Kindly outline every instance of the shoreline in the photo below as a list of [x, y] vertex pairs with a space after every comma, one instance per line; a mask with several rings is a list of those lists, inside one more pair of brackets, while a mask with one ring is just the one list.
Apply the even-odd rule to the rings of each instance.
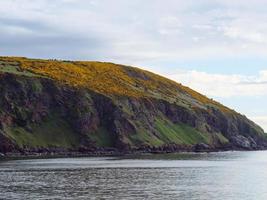
[[179, 153], [183, 154], [187, 153], [196, 154], [206, 153], [227, 152], [233, 152], [240, 151], [238, 152], [261, 151], [266, 151], [267, 149], [266, 148], [262, 149], [248, 149], [235, 148], [231, 149], [213, 149], [197, 151], [189, 150], [167, 151], [148, 151], [140, 150], [118, 151], [120, 150], [112, 151], [96, 151], [86, 152], [72, 151], [50, 152], [41, 152], [43, 153], [37, 152], [9, 152], [4, 154], [0, 152], [0, 161], [5, 160], [15, 160], [34, 159], [65, 158], [94, 157], [115, 157], [140, 155], [144, 155], [171, 154], [179, 154]]

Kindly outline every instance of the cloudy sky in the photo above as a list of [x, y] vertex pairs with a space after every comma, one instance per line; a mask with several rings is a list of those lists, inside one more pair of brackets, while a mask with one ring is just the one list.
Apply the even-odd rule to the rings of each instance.
[[0, 47], [1, 55], [81, 60], [93, 60], [108, 61], [136, 66], [153, 71], [189, 86], [225, 104], [246, 115], [258, 123], [267, 131], [267, 0], [261, 0], [161, 0], [59, 0], [1, 0], [0, 5]]

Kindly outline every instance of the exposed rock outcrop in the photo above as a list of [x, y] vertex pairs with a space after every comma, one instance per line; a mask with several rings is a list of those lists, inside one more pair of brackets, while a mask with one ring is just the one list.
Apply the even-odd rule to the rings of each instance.
[[[156, 96], [147, 96], [113, 95], [97, 92], [89, 88], [72, 86], [47, 77], [23, 75], [14, 73], [0, 73], [0, 153], [28, 151], [32, 152], [67, 151], [90, 151], [114, 149], [120, 151], [141, 150], [151, 152], [156, 152], [160, 151], [169, 152], [182, 150], [193, 151], [207, 151], [221, 149], [242, 149], [246, 150], [263, 149], [267, 147], [267, 136], [260, 127], [246, 117], [216, 103], [212, 104], [208, 101], [205, 105], [185, 92], [177, 90], [177, 97], [168, 99], [164, 98], [156, 98]], [[129, 70], [128, 75], [148, 82], [151, 78], [147, 74]]]

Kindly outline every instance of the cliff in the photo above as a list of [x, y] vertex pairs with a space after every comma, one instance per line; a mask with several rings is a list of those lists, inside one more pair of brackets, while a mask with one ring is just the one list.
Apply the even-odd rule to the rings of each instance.
[[0, 152], [4, 153], [13, 152], [35, 152], [72, 151], [87, 152], [116, 150], [121, 151], [139, 150], [148, 152], [159, 151], [177, 151], [182, 150], [193, 151], [243, 149], [247, 150], [258, 149], [265, 149], [267, 145], [267, 136], [259, 126], [242, 115], [194, 91], [189, 88], [160, 76], [140, 69], [111, 63], [45, 60], [10, 57], [0, 57]]

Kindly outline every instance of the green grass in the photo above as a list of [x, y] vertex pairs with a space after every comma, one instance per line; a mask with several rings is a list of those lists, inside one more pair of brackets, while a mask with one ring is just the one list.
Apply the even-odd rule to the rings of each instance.
[[114, 147], [115, 140], [111, 133], [109, 132], [104, 128], [99, 128], [97, 131], [89, 133], [88, 136], [89, 137], [91, 141], [95, 142], [98, 147]]
[[135, 134], [131, 134], [130, 136], [130, 140], [133, 144], [135, 146], [142, 144], [145, 145], [158, 147], [159, 146], [165, 145], [163, 144], [165, 143], [154, 135], [150, 134], [146, 131], [142, 131]]
[[[168, 120], [166, 119], [157, 119], [155, 122], [154, 126], [156, 131], [156, 133], [150, 133], [146, 130], [139, 124], [139, 128], [137, 133], [135, 134], [129, 134], [130, 142], [131, 140], [132, 145], [137, 146], [144, 145], [153, 146], [157, 147], [166, 144], [190, 145], [195, 145], [193, 144], [201, 143], [212, 144], [213, 140], [211, 134], [207, 133], [203, 133], [197, 130], [196, 129], [184, 124], [174, 124]], [[215, 137], [219, 138], [220, 142], [221, 141], [227, 142], [225, 138], [220, 134], [219, 134], [215, 136]]]
[[191, 127], [187, 125], [183, 124], [174, 124], [167, 120], [163, 120], [157, 119], [155, 124], [156, 128], [160, 134], [159, 138], [165, 142], [163, 143], [172, 143], [189, 145], [193, 145], [199, 143], [205, 143], [209, 144], [211, 142], [210, 135], [207, 133], [202, 133]]
[[222, 144], [226, 144], [229, 143], [229, 140], [220, 133], [216, 133], [216, 135], [219, 140]]
[[34, 81], [32, 82], [32, 86], [33, 92], [37, 93], [41, 93], [43, 89], [43, 86], [39, 80]]
[[18, 64], [14, 63], [10, 63], [10, 64], [0, 61], [0, 74], [1, 72], [4, 73], [9, 73], [13, 74], [26, 76], [31, 77], [40, 77], [40, 76], [25, 70], [22, 71], [19, 66]]
[[64, 120], [54, 116], [46, 120], [40, 124], [36, 124], [32, 126], [32, 131], [30, 132], [21, 127], [11, 127], [7, 128], [6, 132], [10, 138], [16, 141], [19, 146], [38, 147], [61, 147], [68, 148], [77, 146], [79, 143], [79, 138], [77, 133], [73, 132], [71, 128]]

